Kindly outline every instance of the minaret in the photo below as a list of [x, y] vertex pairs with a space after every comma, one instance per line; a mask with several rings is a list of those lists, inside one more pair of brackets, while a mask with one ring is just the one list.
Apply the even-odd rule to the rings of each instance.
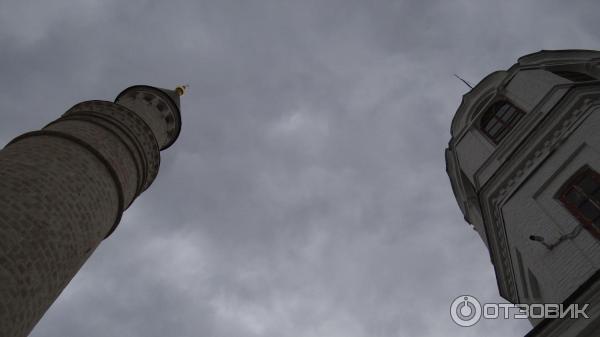
[[128, 88], [119, 94], [114, 102], [95, 100], [76, 104], [61, 117], [40, 130], [26, 133], [14, 139], [0, 151], [0, 337], [26, 336], [100, 243], [115, 230], [123, 213], [140, 193], [146, 190], [157, 176], [160, 160], [160, 152], [173, 144], [178, 137], [181, 127], [179, 98], [185, 91], [185, 86], [170, 90], [141, 85]]

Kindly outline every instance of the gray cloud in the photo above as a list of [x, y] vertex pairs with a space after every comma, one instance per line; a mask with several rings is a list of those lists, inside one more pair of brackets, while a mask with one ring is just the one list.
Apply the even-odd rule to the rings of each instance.
[[521, 55], [542, 49], [597, 48], [596, 2], [440, 1], [188, 1], [99, 1], [37, 3], [5, 0], [0, 6], [0, 108], [3, 114], [0, 139], [5, 142], [25, 131], [39, 128], [76, 102], [86, 99], [112, 99], [122, 88], [139, 83], [168, 87], [189, 82], [192, 88], [182, 101], [184, 126], [179, 141], [163, 155], [162, 169], [155, 184], [128, 210], [116, 232], [101, 245], [34, 330], [32, 336], [417, 336], [521, 336], [531, 327], [524, 321], [487, 321], [467, 330], [451, 323], [448, 313], [450, 301], [465, 292], [487, 301], [499, 300], [489, 256], [477, 234], [466, 226], [454, 201], [444, 169], [443, 150], [448, 142], [450, 121], [466, 88], [451, 75], [457, 72], [474, 83], [493, 70], [510, 66]]

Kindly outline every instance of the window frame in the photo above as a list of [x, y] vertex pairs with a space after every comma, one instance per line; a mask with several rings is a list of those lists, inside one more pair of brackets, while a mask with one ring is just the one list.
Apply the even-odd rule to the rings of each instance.
[[[593, 206], [600, 211], [600, 198], [593, 195], [597, 193], [600, 188], [600, 174], [588, 165], [585, 165], [574, 173], [561, 187], [555, 197], [566, 210], [591, 234], [596, 238], [600, 240], [600, 216], [595, 219], [598, 224], [594, 225], [594, 219], [591, 220], [585, 216], [579, 206], [586, 202], [591, 202]], [[593, 192], [589, 193], [583, 191], [579, 183], [589, 176], [599, 185]], [[580, 201], [579, 205], [572, 203], [567, 200], [567, 195], [574, 189], [585, 197], [584, 201]]]
[[[492, 144], [497, 145], [501, 143], [506, 137], [518, 124], [525, 115], [525, 111], [521, 109], [509, 100], [503, 97], [501, 97], [488, 104], [484, 111], [481, 114], [478, 120], [478, 129]], [[510, 119], [506, 121], [501, 118], [505, 115], [498, 116], [498, 111], [505, 105], [507, 105], [514, 109], [515, 113]], [[503, 127], [499, 129], [496, 136], [492, 134], [487, 130], [487, 126], [494, 120], [498, 123], [501, 123]], [[488, 117], [488, 115], [493, 113], [493, 117]], [[494, 108], [499, 105], [503, 106], [499, 108]], [[495, 111], [491, 112], [492, 108]], [[485, 119], [489, 118], [489, 120]]]

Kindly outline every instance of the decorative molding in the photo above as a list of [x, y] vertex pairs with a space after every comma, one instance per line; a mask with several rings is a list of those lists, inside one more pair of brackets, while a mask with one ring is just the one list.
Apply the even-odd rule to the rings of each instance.
[[[529, 136], [532, 130], [536, 130], [534, 125], [550, 113], [549, 111], [544, 111], [547, 103], [552, 101], [554, 97], [558, 102], [567, 94], [566, 90], [574, 85], [572, 84], [557, 84], [548, 92], [534, 108], [529, 111], [523, 110], [525, 114], [516, 127], [509, 131], [509, 134], [497, 145], [495, 150], [483, 163], [476, 171], [473, 178], [478, 188], [486, 184], [489, 179], [490, 171], [495, 163], [502, 163], [518, 148], [520, 143]], [[509, 100], [514, 104], [514, 97]], [[558, 94], [561, 97], [555, 98]], [[516, 106], [523, 109], [520, 105]]]
[[74, 106], [63, 115], [65, 117], [76, 114], [81, 113], [91, 112], [107, 116], [123, 125], [126, 129], [135, 134], [134, 138], [140, 142], [148, 164], [146, 181], [143, 185], [140, 193], [144, 191], [149, 187], [156, 177], [158, 173], [160, 164], [160, 150], [155, 136], [152, 130], [144, 120], [133, 111], [118, 104], [106, 101], [97, 100], [93, 100], [80, 103]]
[[[481, 193], [484, 216], [489, 221], [484, 221], [497, 274], [501, 294], [511, 301], [517, 301], [518, 299], [506, 231], [501, 209], [508, 199], [536, 168], [555, 150], [565, 141], [572, 132], [575, 124], [589, 114], [596, 108], [600, 108], [600, 92], [597, 87], [593, 92], [583, 92], [577, 88], [566, 95], [564, 100], [556, 106], [549, 113], [549, 117], [554, 113], [558, 115], [551, 120], [547, 120], [538, 125], [537, 129], [517, 148], [515, 152], [490, 180]], [[545, 129], [551, 122], [552, 126], [550, 130]]]

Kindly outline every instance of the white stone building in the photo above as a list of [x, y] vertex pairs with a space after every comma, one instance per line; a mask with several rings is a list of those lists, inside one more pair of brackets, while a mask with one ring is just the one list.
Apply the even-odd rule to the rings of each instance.
[[540, 51], [522, 57], [509, 70], [491, 73], [465, 95], [452, 122], [450, 140], [446, 155], [447, 170], [455, 196], [467, 222], [477, 231], [489, 250], [501, 296], [513, 303], [591, 303], [587, 310], [590, 319], [556, 319], [530, 320], [535, 327], [527, 336], [600, 336], [600, 328], [600, 160], [600, 52], [583, 50]]

